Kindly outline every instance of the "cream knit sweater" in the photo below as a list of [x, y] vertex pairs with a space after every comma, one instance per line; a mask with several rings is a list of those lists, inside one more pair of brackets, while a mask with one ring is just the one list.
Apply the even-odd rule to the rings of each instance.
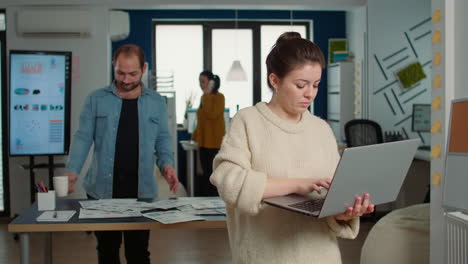
[[231, 249], [234, 263], [270, 264], [332, 263], [342, 263], [336, 237], [356, 238], [359, 228], [359, 219], [340, 224], [332, 217], [319, 219], [262, 204], [261, 199], [266, 185], [267, 177], [285, 177], [289, 178], [310, 177], [332, 177], [339, 160], [337, 145], [331, 130], [325, 122], [307, 112], [303, 114], [300, 123], [294, 124], [281, 119], [271, 111], [265, 103], [259, 103], [254, 107], [243, 109], [233, 118], [229, 132], [224, 138], [220, 151], [214, 161], [214, 171], [210, 180], [217, 188], [227, 207], [227, 222]]

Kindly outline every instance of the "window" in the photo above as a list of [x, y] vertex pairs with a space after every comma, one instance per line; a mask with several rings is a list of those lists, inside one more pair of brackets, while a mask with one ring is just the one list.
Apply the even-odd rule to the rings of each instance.
[[[185, 101], [192, 93], [196, 98], [193, 103], [193, 108], [198, 108], [200, 98], [202, 94], [198, 84], [198, 74], [207, 68], [220, 77], [221, 83], [220, 91], [225, 95], [226, 105], [230, 112], [231, 118], [240, 109], [251, 106], [260, 101], [270, 101], [271, 93], [267, 85], [265, 60], [272, 46], [280, 34], [287, 31], [297, 31], [304, 37], [310, 39], [310, 22], [295, 22], [292, 26], [290, 21], [286, 22], [254, 21], [239, 21], [236, 29], [234, 21], [194, 21], [188, 22], [172, 21], [154, 21], [155, 39], [155, 63], [157, 71], [169, 72], [173, 74], [173, 89], [176, 93], [176, 117], [178, 124], [183, 122], [186, 109]], [[247, 81], [237, 82], [227, 81], [226, 76], [234, 59], [239, 59], [247, 75]]]
[[203, 69], [203, 29], [201, 25], [156, 25], [155, 41], [156, 45], [156, 75], [161, 74], [171, 74], [173, 81], [173, 87], [167, 87], [166, 89], [176, 91], [176, 115], [177, 123], [183, 123], [186, 108], [186, 101], [193, 99], [191, 103], [193, 108], [197, 108], [202, 94], [198, 84], [198, 78], [199, 74]]
[[[225, 108], [229, 109], [230, 117], [234, 116], [238, 109], [241, 109], [252, 105], [253, 100], [252, 85], [253, 84], [252, 63], [253, 54], [252, 49], [252, 29], [214, 29], [212, 33], [212, 56], [213, 72], [219, 76], [221, 81], [220, 91], [225, 97]], [[247, 81], [226, 81], [226, 77], [234, 60], [240, 60], [242, 66], [247, 76]]]
[[290, 25], [262, 25], [261, 28], [261, 59], [262, 63], [261, 72], [262, 79], [261, 84], [261, 95], [262, 101], [268, 102], [271, 99], [272, 93], [267, 83], [267, 71], [265, 62], [268, 55], [272, 47], [275, 43], [278, 37], [283, 33], [289, 31], [295, 31], [300, 33], [302, 37], [306, 36], [306, 27], [303, 25], [298, 26]]
[[0, 31], [5, 31], [6, 29], [5, 13], [0, 13]]

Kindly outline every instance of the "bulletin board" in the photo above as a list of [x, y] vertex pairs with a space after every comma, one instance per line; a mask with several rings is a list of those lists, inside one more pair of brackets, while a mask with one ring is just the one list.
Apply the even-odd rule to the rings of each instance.
[[468, 98], [463, 100], [457, 100], [453, 102], [452, 107], [449, 135], [449, 146], [448, 153], [468, 153], [468, 124], [467, 120], [468, 112]]

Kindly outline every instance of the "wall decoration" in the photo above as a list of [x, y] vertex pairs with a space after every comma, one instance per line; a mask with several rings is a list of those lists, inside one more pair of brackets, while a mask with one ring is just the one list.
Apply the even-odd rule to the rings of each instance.
[[[371, 94], [373, 95], [375, 104], [379, 109], [372, 118], [379, 120], [384, 120], [382, 125], [384, 130], [394, 130], [401, 131], [405, 137], [410, 138], [417, 136], [421, 138], [422, 142], [430, 142], [429, 133], [418, 133], [412, 130], [412, 112], [413, 104], [429, 103], [431, 90], [433, 57], [429, 43], [433, 32], [431, 24], [432, 17], [427, 17], [414, 24], [407, 27], [407, 30], [402, 31], [400, 37], [394, 41], [396, 45], [386, 45], [387, 49], [378, 48], [379, 53], [370, 54], [370, 60], [374, 61], [376, 75], [375, 79], [378, 80], [379, 86], [373, 88]], [[384, 111], [380, 110], [383, 106]]]
[[423, 79], [426, 78], [426, 74], [424, 72], [422, 65], [418, 62], [410, 64], [409, 65], [395, 73], [398, 80], [403, 88], [410, 88], [417, 83]]
[[441, 131], [441, 120], [438, 120], [434, 121], [434, 122], [431, 128], [431, 133], [440, 133]]
[[435, 52], [434, 54], [433, 65], [435, 66], [439, 66], [441, 63], [441, 52]]
[[439, 43], [441, 40], [441, 32], [440, 30], [436, 30], [433, 35], [432, 40], [433, 43]]
[[334, 56], [333, 56], [335, 52], [347, 52], [348, 50], [347, 39], [343, 39], [339, 38], [341, 39], [329, 39], [328, 44], [328, 64], [335, 63]]
[[433, 176], [432, 179], [431, 183], [434, 185], [440, 185], [441, 181], [441, 173], [438, 171], [436, 171]]
[[441, 155], [441, 145], [438, 144], [438, 145], [433, 146], [430, 154], [431, 158], [439, 158]]
[[432, 23], [439, 23], [441, 20], [441, 11], [440, 9], [436, 9], [433, 14], [432, 21]]
[[441, 88], [442, 79], [441, 74], [436, 74], [434, 77], [433, 84], [433, 88]]
[[436, 96], [433, 98], [432, 105], [432, 109], [435, 110], [440, 110], [441, 106], [441, 98], [440, 96]]

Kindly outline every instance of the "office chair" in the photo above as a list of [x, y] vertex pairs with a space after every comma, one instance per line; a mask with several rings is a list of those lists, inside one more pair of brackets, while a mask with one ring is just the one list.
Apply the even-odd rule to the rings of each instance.
[[[349, 121], [345, 125], [345, 136], [347, 144], [347, 147], [353, 147], [369, 145], [383, 143], [383, 137], [382, 130], [379, 124], [374, 121], [365, 119], [354, 119]], [[374, 207], [374, 211], [371, 216], [371, 222], [378, 222], [377, 209]], [[361, 219], [365, 220], [365, 217]]]
[[347, 144], [347, 147], [353, 147], [369, 145], [383, 143], [383, 137], [382, 130], [379, 124], [374, 121], [365, 119], [354, 119], [349, 121], [345, 125], [345, 136]]

